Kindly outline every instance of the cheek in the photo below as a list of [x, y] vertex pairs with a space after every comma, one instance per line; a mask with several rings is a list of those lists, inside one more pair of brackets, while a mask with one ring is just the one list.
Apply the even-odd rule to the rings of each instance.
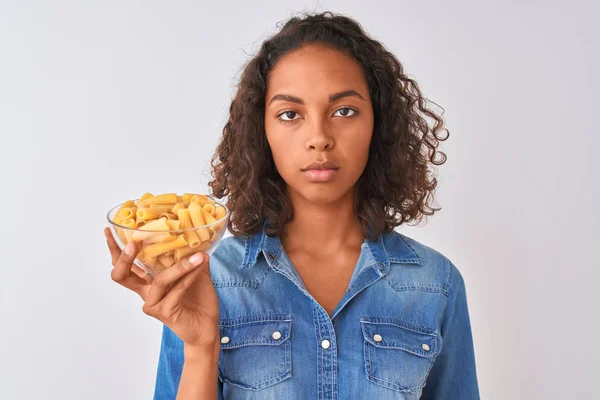
[[368, 160], [368, 151], [363, 151], [365, 152], [356, 153], [349, 158], [346, 159], [346, 167], [344, 172], [345, 180], [347, 184], [352, 185], [356, 183], [364, 171]]
[[362, 134], [364, 135], [357, 135], [344, 144], [343, 155], [344, 153], [344, 160], [347, 164], [348, 169], [352, 169], [353, 173], [360, 175], [366, 164], [368, 159], [371, 136]]
[[298, 158], [297, 151], [297, 145], [296, 145], [285, 139], [283, 135], [277, 135], [271, 136], [267, 135], [267, 140], [270, 147], [275, 166], [280, 175], [285, 178], [292, 170], [297, 168], [294, 164], [294, 160]]

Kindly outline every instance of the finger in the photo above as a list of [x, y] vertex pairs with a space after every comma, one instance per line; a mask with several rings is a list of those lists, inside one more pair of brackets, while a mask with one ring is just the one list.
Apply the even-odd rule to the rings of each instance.
[[146, 292], [145, 286], [147, 286], [147, 282], [132, 271], [133, 262], [138, 252], [136, 242], [130, 242], [118, 258], [112, 271], [111, 277], [114, 281], [131, 290], [137, 292], [144, 300]]
[[[118, 259], [121, 254], [121, 251], [115, 240], [111, 233], [110, 228], [107, 227], [103, 230], [107, 240], [107, 243], [111, 252], [112, 262], [113, 266], [115, 265]], [[132, 271], [145, 281], [148, 286], [152, 283], [152, 278], [148, 276], [144, 270], [133, 263], [132, 267]]]
[[140, 267], [134, 263], [132, 266], [132, 272], [134, 273], [144, 280], [148, 286], [152, 284], [152, 278]]
[[158, 315], [160, 320], [167, 323], [172, 321], [174, 315], [178, 313], [181, 308], [181, 299], [192, 284], [199, 276], [202, 268], [196, 268], [186, 275], [185, 275], [176, 282], [164, 296], [160, 302], [154, 306]]
[[145, 300], [145, 307], [150, 308], [157, 304], [176, 281], [197, 267], [202, 263], [204, 256], [202, 253], [196, 253], [190, 257], [182, 260], [176, 264], [162, 271], [155, 276], [148, 292], [148, 296]]
[[105, 227], [104, 230], [104, 234], [107, 240], [107, 242], [111, 255], [111, 261], [113, 266], [115, 265], [121, 253], [121, 251], [113, 237], [109, 227]]

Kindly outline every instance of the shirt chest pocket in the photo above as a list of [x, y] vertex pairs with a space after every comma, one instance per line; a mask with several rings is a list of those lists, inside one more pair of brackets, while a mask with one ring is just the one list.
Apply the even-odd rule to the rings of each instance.
[[372, 317], [361, 319], [361, 326], [364, 339], [364, 360], [367, 377], [371, 382], [396, 391], [407, 392], [418, 390], [424, 386], [430, 370], [440, 349], [441, 339], [438, 333], [432, 329], [418, 326], [394, 319]]
[[221, 381], [250, 390], [260, 390], [278, 383], [291, 377], [292, 370], [291, 355], [291, 315], [270, 315], [246, 317], [220, 321], [221, 342], [221, 356], [219, 362], [219, 373]]

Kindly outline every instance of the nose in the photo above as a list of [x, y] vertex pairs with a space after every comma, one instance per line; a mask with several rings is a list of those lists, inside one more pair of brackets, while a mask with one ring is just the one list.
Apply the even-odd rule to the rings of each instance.
[[323, 123], [317, 122], [313, 128], [312, 126], [311, 132], [308, 137], [306, 141], [306, 145], [308, 149], [313, 150], [328, 150], [334, 147], [334, 140], [332, 136], [328, 133], [326, 128]]

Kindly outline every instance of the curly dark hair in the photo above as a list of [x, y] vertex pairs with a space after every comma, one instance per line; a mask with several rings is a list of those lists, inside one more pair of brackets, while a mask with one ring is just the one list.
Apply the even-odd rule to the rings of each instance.
[[[281, 57], [308, 44], [323, 44], [347, 53], [361, 64], [365, 73], [374, 113], [374, 128], [366, 167], [356, 185], [355, 210], [364, 236], [373, 240], [383, 232], [391, 232], [395, 227], [413, 220], [420, 222], [425, 215], [432, 215], [442, 208], [432, 208], [428, 203], [432, 200], [437, 181], [430, 164], [441, 165], [446, 162], [446, 154], [436, 150], [440, 142], [449, 138], [449, 132], [441, 116], [428, 109], [417, 83], [405, 75], [402, 63], [379, 42], [368, 36], [358, 22], [346, 16], [326, 11], [318, 14], [305, 13], [300, 17], [291, 17], [278, 32], [263, 42], [257, 54], [244, 66], [235, 96], [230, 106], [229, 119], [223, 130], [223, 136], [211, 160], [211, 176], [215, 178], [209, 182], [213, 197], [220, 198], [228, 196], [226, 204], [231, 213], [228, 229], [234, 236], [255, 234], [267, 221], [266, 231], [267, 235], [284, 235], [284, 225], [292, 219], [293, 212], [284, 181], [276, 169], [264, 128], [265, 100], [269, 72]], [[428, 124], [427, 117], [434, 121], [433, 128]], [[448, 134], [444, 137], [439, 136], [442, 129]], [[441, 154], [441, 160], [436, 160], [436, 154]]]

